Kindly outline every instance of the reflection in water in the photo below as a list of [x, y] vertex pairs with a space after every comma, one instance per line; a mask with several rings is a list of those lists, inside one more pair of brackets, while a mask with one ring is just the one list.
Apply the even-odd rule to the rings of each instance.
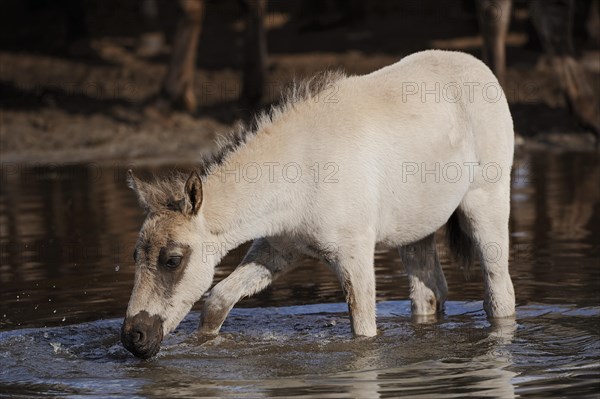
[[[64, 396], [88, 393], [153, 397], [209, 396], [226, 397], [392, 397], [402, 394], [410, 396], [460, 397], [468, 394], [491, 397], [585, 395], [595, 392], [599, 364], [598, 295], [600, 244], [600, 160], [597, 154], [559, 154], [531, 152], [516, 159], [513, 188], [511, 268], [519, 307], [517, 319], [489, 325], [481, 308], [482, 286], [478, 272], [466, 282], [440, 246], [440, 256], [448, 280], [450, 301], [445, 317], [421, 324], [410, 317], [407, 282], [396, 251], [376, 251], [380, 336], [359, 341], [350, 337], [348, 319], [339, 284], [326, 266], [310, 260], [260, 295], [243, 301], [224, 324], [223, 335], [201, 345], [193, 337], [199, 314], [192, 313], [167, 340], [158, 358], [144, 363], [130, 357], [118, 342], [119, 319], [124, 314], [133, 281], [132, 251], [143, 216], [124, 182], [128, 165], [85, 165], [34, 168], [3, 164], [0, 185], [0, 360], [0, 391], [4, 394], [34, 395], [44, 391]], [[231, 253], [217, 270], [217, 281], [226, 276], [243, 257], [247, 245]], [[147, 168], [146, 173], [165, 172], [171, 168]]]
[[599, 260], [600, 214], [597, 209], [600, 199], [600, 157], [596, 154], [552, 154], [541, 152], [528, 154], [517, 160], [513, 185], [511, 225], [512, 237], [512, 252], [511, 275], [519, 287], [517, 297], [520, 302], [537, 301], [541, 298], [558, 303], [578, 301], [582, 304], [598, 304], [596, 291], [600, 277]]
[[2, 188], [0, 196], [1, 234], [1, 257], [0, 282], [11, 289], [2, 291], [3, 315], [2, 326], [19, 325], [39, 325], [40, 321], [56, 322], [67, 316], [72, 321], [95, 318], [106, 313], [113, 313], [115, 306], [120, 308], [124, 295], [114, 299], [114, 293], [128, 289], [129, 283], [117, 273], [123, 264], [129, 263], [130, 247], [135, 239], [134, 225], [139, 222], [139, 216], [133, 202], [128, 197], [110, 169], [103, 169], [90, 165], [73, 167], [18, 169], [3, 168], [2, 173]]
[[[518, 325], [512, 320], [490, 326], [478, 302], [450, 302], [447, 315], [435, 324], [415, 325], [410, 321], [409, 302], [386, 301], [379, 304], [381, 334], [374, 339], [356, 340], [343, 332], [347, 328], [344, 304], [315, 305], [278, 308], [235, 309], [232, 314], [235, 321], [225, 326], [225, 332], [215, 340], [200, 344], [193, 338], [197, 313], [186, 319], [178, 332], [168, 337], [165, 346], [156, 359], [146, 362], [133, 358], [120, 346], [117, 335], [120, 320], [99, 321], [66, 327], [12, 331], [0, 336], [0, 353], [11, 354], [2, 358], [6, 368], [0, 372], [0, 387], [15, 391], [27, 385], [34, 392], [48, 391], [146, 397], [309, 397], [314, 398], [363, 397], [368, 398], [405, 396], [416, 397], [462, 397], [468, 395], [480, 397], [562, 396], [566, 393], [579, 397], [595, 393], [600, 369], [598, 365], [598, 335], [591, 332], [595, 327], [600, 309], [541, 305], [518, 308]], [[273, 328], [260, 328], [268, 323], [272, 323]], [[22, 360], [36, 357], [36, 363]]]

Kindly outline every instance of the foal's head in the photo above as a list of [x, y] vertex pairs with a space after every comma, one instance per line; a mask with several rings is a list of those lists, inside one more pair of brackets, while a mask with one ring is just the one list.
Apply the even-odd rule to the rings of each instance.
[[139, 201], [147, 215], [140, 232], [133, 256], [136, 264], [135, 281], [121, 333], [121, 340], [125, 347], [136, 356], [144, 358], [152, 357], [158, 352], [163, 337], [175, 328], [203, 293], [209, 288], [212, 281], [214, 265], [208, 265], [202, 254], [202, 232], [204, 224], [200, 212], [202, 201], [202, 181], [196, 172], [192, 172], [187, 179], [179, 176], [167, 180], [150, 183], [140, 181], [129, 171], [128, 184], [136, 192]]

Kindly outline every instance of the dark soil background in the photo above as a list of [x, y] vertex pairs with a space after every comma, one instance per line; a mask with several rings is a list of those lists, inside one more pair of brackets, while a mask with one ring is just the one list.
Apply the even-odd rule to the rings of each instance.
[[[254, 112], [276, 100], [281, 90], [294, 79], [302, 79], [325, 69], [342, 69], [351, 74], [364, 74], [392, 63], [412, 52], [432, 48], [460, 50], [481, 57], [481, 39], [472, 1], [405, 1], [377, 0], [366, 2], [361, 12], [350, 11], [343, 1], [316, 2], [295, 0], [269, 2], [266, 19], [269, 66], [266, 95], [260, 107], [249, 107], [238, 100], [241, 84], [242, 53], [244, 20], [237, 1], [208, 2], [199, 48], [195, 89], [200, 105], [194, 116], [183, 112], [160, 113], [153, 105], [169, 61], [169, 47], [177, 19], [175, 1], [159, 0], [159, 18], [151, 28], [140, 14], [141, 1], [84, 0], [85, 18], [75, 28], [87, 30], [87, 35], [74, 38], [67, 26], [67, 11], [72, 1], [28, 0], [3, 0], [0, 16], [0, 154], [3, 162], [62, 163], [118, 159], [153, 160], [194, 160], [199, 151], [210, 148], [216, 135], [227, 133], [234, 122], [251, 118]], [[519, 144], [584, 149], [593, 148], [594, 135], [579, 126], [567, 107], [557, 79], [543, 54], [529, 20], [527, 2], [517, 0], [513, 12], [507, 50], [508, 69], [505, 90], [511, 106]], [[575, 28], [575, 44], [579, 58], [590, 75], [596, 92], [600, 93], [600, 52], [588, 11], [590, 1], [579, 1]], [[149, 57], [139, 52], [141, 34], [159, 30], [164, 34], [166, 44], [158, 53]]]

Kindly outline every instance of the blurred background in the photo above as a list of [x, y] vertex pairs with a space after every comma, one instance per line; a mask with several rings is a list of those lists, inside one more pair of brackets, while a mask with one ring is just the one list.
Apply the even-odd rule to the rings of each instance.
[[[327, 69], [341, 69], [350, 74], [364, 74], [393, 63], [411, 52], [432, 48], [466, 51], [489, 62], [501, 80], [510, 103], [518, 136], [535, 142], [566, 147], [593, 147], [598, 129], [597, 97], [600, 90], [599, 13], [597, 0], [514, 1], [468, 0], [445, 2], [426, 0], [285, 0], [177, 1], [165, 0], [3, 0], [0, 18], [0, 150], [4, 162], [55, 162], [96, 161], [102, 159], [194, 159], [199, 150], [210, 146], [215, 135], [226, 133], [236, 120], [247, 120], [258, 110], [277, 100], [282, 89], [291, 82]], [[498, 41], [507, 54], [485, 56], [484, 43], [493, 51]]]

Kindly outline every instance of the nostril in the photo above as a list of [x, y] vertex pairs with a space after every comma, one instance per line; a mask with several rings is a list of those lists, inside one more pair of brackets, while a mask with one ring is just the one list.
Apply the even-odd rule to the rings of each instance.
[[144, 338], [144, 333], [140, 330], [134, 330], [133, 332], [132, 330], [131, 338], [133, 343], [143, 342]]

